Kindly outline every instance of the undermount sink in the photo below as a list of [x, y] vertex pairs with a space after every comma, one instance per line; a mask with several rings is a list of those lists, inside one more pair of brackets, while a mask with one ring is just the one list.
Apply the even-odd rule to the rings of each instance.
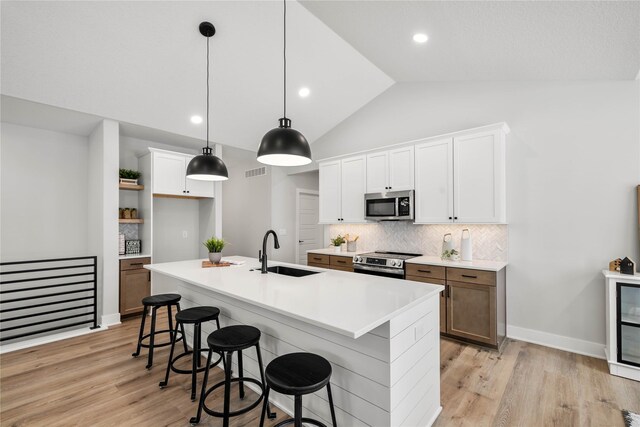
[[314, 274], [321, 273], [317, 271], [306, 270], [294, 268], [283, 266], [273, 266], [267, 268], [267, 272], [285, 275], [295, 277], [302, 277]]

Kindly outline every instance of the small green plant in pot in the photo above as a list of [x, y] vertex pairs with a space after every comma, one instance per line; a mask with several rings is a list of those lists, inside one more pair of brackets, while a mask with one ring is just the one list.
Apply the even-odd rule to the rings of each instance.
[[212, 237], [204, 242], [203, 241], [204, 246], [208, 249], [209, 253], [209, 259], [212, 263], [219, 264], [221, 259], [222, 255], [221, 253], [226, 243], [223, 238]]
[[345, 243], [347, 241], [340, 235], [338, 235], [338, 236], [330, 240], [335, 249], [333, 250], [336, 252], [340, 252], [341, 250], [341, 245]]
[[138, 179], [141, 175], [142, 174], [138, 171], [128, 169], [124, 169], [123, 168], [119, 169], [119, 174], [120, 182], [123, 183], [137, 185]]

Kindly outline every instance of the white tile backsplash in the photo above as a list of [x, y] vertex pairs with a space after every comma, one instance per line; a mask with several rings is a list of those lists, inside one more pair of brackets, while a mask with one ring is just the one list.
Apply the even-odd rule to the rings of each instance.
[[358, 249], [395, 251], [420, 253], [424, 255], [440, 256], [443, 236], [451, 232], [455, 248], [460, 251], [460, 240], [463, 229], [468, 228], [471, 234], [473, 253], [473, 258], [479, 260], [508, 261], [508, 225], [485, 224], [479, 225], [444, 224], [432, 225], [415, 225], [409, 222], [398, 221], [396, 222], [384, 222], [368, 224], [342, 224], [329, 226], [329, 236], [332, 238], [339, 234], [359, 235], [358, 244]]

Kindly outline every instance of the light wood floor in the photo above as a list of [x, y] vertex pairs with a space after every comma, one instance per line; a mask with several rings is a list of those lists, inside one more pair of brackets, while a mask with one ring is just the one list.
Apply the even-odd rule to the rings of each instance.
[[[157, 387], [163, 376], [169, 348], [157, 349], [153, 369], [147, 372], [145, 352], [137, 359], [130, 356], [135, 346], [139, 317], [105, 331], [3, 355], [0, 359], [0, 425], [5, 426], [187, 426], [189, 418], [195, 414], [197, 404], [189, 399], [189, 376], [172, 374], [169, 387], [162, 390]], [[441, 340], [441, 400], [444, 408], [435, 426], [624, 426], [620, 408], [640, 413], [640, 383], [609, 375], [605, 361], [517, 341], [509, 341], [501, 354], [446, 340]], [[232, 420], [232, 426], [257, 426], [259, 418], [259, 408]], [[222, 426], [221, 420], [203, 414], [201, 426]], [[221, 408], [221, 389], [208, 400], [214, 408]], [[287, 417], [277, 410], [278, 418], [266, 424], [271, 426]], [[212, 383], [223, 379], [219, 371], [215, 369]]]

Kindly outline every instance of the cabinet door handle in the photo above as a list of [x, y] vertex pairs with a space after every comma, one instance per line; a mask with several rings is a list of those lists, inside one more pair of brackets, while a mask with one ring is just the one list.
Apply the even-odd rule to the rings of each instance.
[[315, 257], [314, 256], [313, 260], [320, 261], [323, 259]]
[[431, 270], [418, 270], [418, 272], [425, 273], [431, 273]]
[[455, 215], [454, 220], [457, 220], [459, 218], [456, 216]]
[[143, 263], [132, 263], [129, 265], [134, 266], [143, 265]]
[[477, 276], [473, 275], [468, 275], [462, 274], [462, 277], [469, 278], [477, 279]]
[[347, 262], [345, 261], [337, 260], [336, 262], [341, 264], [345, 264]]
[[448, 298], [450, 298], [450, 286], [445, 286], [445, 291], [447, 299]]
[[450, 220], [454, 219], [450, 216], [447, 218]]

